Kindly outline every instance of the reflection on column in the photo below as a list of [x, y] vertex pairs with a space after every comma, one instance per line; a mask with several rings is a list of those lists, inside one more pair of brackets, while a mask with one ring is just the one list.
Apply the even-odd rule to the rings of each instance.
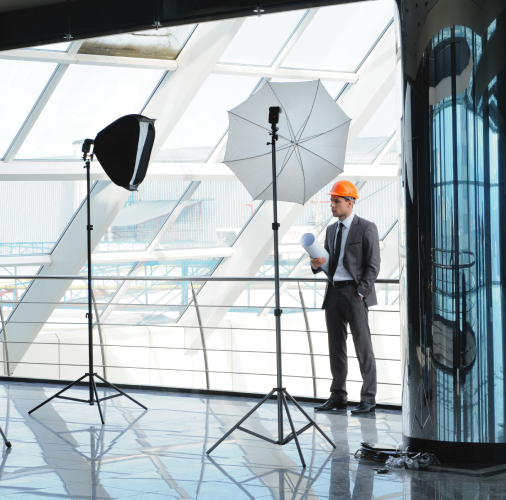
[[[408, 442], [420, 449], [432, 450], [444, 460], [483, 461], [506, 461], [504, 428], [506, 405], [506, 380], [504, 373], [506, 354], [506, 294], [504, 288], [506, 257], [506, 208], [505, 204], [506, 146], [506, 58], [504, 48], [506, 41], [506, 1], [495, 1], [492, 16], [491, 3], [435, 1], [429, 6], [406, 0], [402, 5], [400, 20], [402, 30], [404, 87], [402, 198], [404, 225], [401, 241], [405, 241], [401, 281], [404, 285], [402, 300], [403, 356], [405, 365], [403, 397], [404, 433]], [[473, 445], [473, 450], [463, 447], [464, 442]], [[466, 17], [468, 26], [457, 24]]]

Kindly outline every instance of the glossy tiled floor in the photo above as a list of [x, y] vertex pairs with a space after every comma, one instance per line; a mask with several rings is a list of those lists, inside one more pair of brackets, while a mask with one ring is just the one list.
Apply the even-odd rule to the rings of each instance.
[[[150, 408], [145, 412], [123, 397], [105, 402], [106, 426], [100, 425], [97, 408], [77, 403], [60, 401], [43, 407], [30, 416], [26, 412], [56, 391], [56, 387], [12, 383], [0, 385], [0, 421], [13, 445], [10, 451], [3, 447], [0, 468], [0, 498], [5, 499], [98, 499], [121, 498], [149, 500], [198, 498], [203, 499], [391, 499], [395, 498], [468, 499], [505, 498], [506, 474], [495, 471], [485, 479], [479, 473], [460, 471], [432, 472], [404, 471], [378, 475], [372, 469], [374, 463], [353, 457], [361, 441], [397, 443], [401, 435], [401, 415], [397, 412], [377, 411], [375, 415], [353, 417], [344, 411], [317, 415], [317, 421], [335, 442], [338, 448], [333, 451], [325, 440], [311, 429], [300, 437], [307, 468], [301, 468], [294, 441], [280, 448], [238, 430], [208, 457], [204, 452], [251, 408], [255, 402], [233, 398], [192, 396], [136, 391], [131, 394]], [[244, 426], [273, 438], [276, 433], [276, 403], [265, 404]], [[292, 413], [297, 427], [304, 425], [304, 417], [296, 409]], [[66, 393], [75, 397], [87, 397], [84, 388]], [[312, 405], [302, 405], [312, 414]]]

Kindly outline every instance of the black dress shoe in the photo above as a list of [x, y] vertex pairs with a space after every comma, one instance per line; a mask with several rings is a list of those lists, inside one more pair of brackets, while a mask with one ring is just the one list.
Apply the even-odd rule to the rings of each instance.
[[346, 409], [347, 407], [347, 403], [341, 402], [334, 399], [329, 399], [322, 405], [316, 406], [313, 408], [317, 411], [329, 411], [335, 409], [339, 410]]
[[365, 413], [374, 412], [376, 407], [376, 405], [361, 401], [359, 405], [355, 408], [351, 410], [351, 413], [354, 414]]

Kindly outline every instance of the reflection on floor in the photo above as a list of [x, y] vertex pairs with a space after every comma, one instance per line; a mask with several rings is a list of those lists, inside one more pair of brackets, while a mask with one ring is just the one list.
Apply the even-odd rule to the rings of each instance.
[[[253, 405], [254, 401], [235, 398], [188, 396], [136, 390], [133, 395], [150, 408], [145, 412], [123, 397], [105, 402], [106, 425], [101, 427], [97, 408], [77, 403], [60, 401], [46, 406], [29, 417], [26, 411], [56, 392], [56, 387], [33, 384], [0, 383], [0, 422], [14, 446], [10, 451], [3, 447], [0, 468], [0, 495], [2, 499], [102, 499], [121, 498], [149, 500], [174, 499], [370, 499], [419, 498], [444, 499], [504, 498], [506, 474], [501, 473], [485, 478], [469, 471], [433, 472], [405, 471], [379, 475], [373, 470], [374, 462], [355, 459], [353, 455], [363, 441], [395, 444], [401, 438], [401, 416], [399, 412], [378, 410], [375, 415], [353, 417], [345, 411], [317, 415], [317, 422], [335, 441], [337, 448], [333, 453], [327, 442], [312, 429], [301, 436], [301, 444], [308, 466], [302, 470], [294, 442], [283, 447], [275, 446], [244, 433], [237, 431], [208, 457], [204, 452]], [[262, 406], [257, 416], [248, 420], [246, 427], [265, 435], [276, 435], [276, 406], [274, 402]], [[292, 414], [299, 429], [305, 423], [302, 415], [294, 409]], [[85, 388], [72, 390], [74, 397], [86, 397]], [[312, 412], [311, 405], [304, 406]]]

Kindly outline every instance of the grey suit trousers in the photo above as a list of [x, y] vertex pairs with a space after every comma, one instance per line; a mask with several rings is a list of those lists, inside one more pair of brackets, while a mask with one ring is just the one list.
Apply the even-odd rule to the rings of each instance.
[[331, 398], [343, 402], [347, 402], [346, 378], [348, 373], [347, 341], [347, 327], [349, 323], [363, 381], [360, 400], [371, 404], [375, 404], [377, 384], [376, 371], [376, 364], [372, 346], [371, 335], [368, 322], [368, 308], [358, 293], [356, 284], [337, 288], [329, 284], [325, 307], [325, 313], [329, 344], [330, 366], [333, 379], [331, 386]]

